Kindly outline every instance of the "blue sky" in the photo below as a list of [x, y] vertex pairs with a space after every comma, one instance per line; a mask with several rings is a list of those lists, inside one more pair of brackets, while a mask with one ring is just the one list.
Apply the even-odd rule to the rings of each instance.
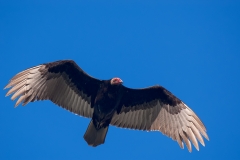
[[3, 89], [10, 78], [20, 71], [39, 64], [64, 59], [73, 59], [89, 74], [100, 79], [107, 79], [117, 76], [123, 80], [126, 87], [139, 88], [159, 84], [165, 87], [191, 107], [203, 121], [206, 126], [210, 141], [205, 141], [206, 147], [200, 146], [200, 150], [189, 153], [187, 149], [181, 150], [176, 142], [158, 132], [146, 132], [110, 127], [105, 144], [95, 148], [89, 147], [83, 138], [90, 119], [77, 116], [55, 105], [49, 101], [31, 103], [24, 107], [13, 108], [15, 103], [5, 96], [6, 90], [0, 92], [1, 107], [0, 118], [0, 159], [120, 159], [215, 159], [239, 159], [240, 128], [239, 107], [240, 55], [240, 1], [186, 1], [182, 2], [174, 1], [161, 2], [157, 1], [87, 1], [80, 1], [76, 0], [70, 1], [10, 1], [0, 1], [0, 46], [1, 60], [0, 67], [2, 71], [0, 85]]

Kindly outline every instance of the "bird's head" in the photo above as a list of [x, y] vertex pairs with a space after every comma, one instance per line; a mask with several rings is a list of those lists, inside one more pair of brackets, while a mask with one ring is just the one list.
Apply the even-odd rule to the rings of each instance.
[[112, 86], [113, 85], [119, 85], [123, 83], [123, 81], [119, 78], [115, 77], [117, 78], [112, 78], [110, 82]]

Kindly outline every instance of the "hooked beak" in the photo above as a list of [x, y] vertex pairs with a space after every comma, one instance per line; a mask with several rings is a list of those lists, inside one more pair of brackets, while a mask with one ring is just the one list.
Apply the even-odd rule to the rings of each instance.
[[120, 79], [119, 78], [119, 83], [123, 84], [122, 83], [124, 82]]

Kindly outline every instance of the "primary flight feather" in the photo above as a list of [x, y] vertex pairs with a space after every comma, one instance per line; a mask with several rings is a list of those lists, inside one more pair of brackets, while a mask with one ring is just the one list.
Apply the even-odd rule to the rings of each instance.
[[119, 127], [150, 131], [157, 130], [177, 141], [182, 149], [184, 142], [190, 152], [192, 151], [190, 140], [197, 150], [199, 150], [198, 141], [204, 146], [205, 145], [202, 136], [209, 139], [204, 125], [198, 117], [188, 106], [166, 89], [160, 86], [156, 86], [140, 89], [134, 89], [128, 88], [122, 85], [123, 81], [119, 78], [114, 78], [107, 80], [100, 80], [92, 77], [85, 73], [73, 60], [61, 60], [36, 66], [23, 71], [13, 77], [5, 88], [11, 88], [6, 95], [13, 94], [11, 98], [13, 100], [18, 99], [15, 106], [17, 106], [21, 103], [24, 105], [37, 100], [50, 100], [56, 104], [76, 114], [86, 117], [91, 118], [91, 121], [84, 136], [87, 143], [92, 146], [97, 146], [104, 143], [106, 135], [108, 130], [109, 124]]

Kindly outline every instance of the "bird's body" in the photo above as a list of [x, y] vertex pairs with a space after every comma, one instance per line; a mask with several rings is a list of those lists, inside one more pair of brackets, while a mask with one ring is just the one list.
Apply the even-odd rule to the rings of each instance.
[[98, 128], [105, 127], [109, 125], [114, 114], [118, 106], [121, 99], [121, 93], [119, 93], [121, 86], [122, 85], [110, 85], [110, 80], [108, 81], [104, 81], [100, 86], [99, 90], [97, 94], [98, 95], [95, 99], [94, 104], [93, 121], [94, 125]]
[[119, 103], [121, 99], [121, 93], [119, 92], [121, 89], [121, 85], [113, 85], [111, 84], [111, 80], [106, 80], [101, 83], [96, 97], [94, 103], [94, 109], [91, 123], [89, 125], [87, 132], [86, 132], [84, 137], [86, 141], [87, 141], [89, 145], [96, 146], [100, 144], [104, 143], [105, 137], [110, 123], [114, 114], [119, 106]]
[[74, 61], [68, 60], [63, 60], [44, 64], [34, 67], [28, 69], [19, 73], [11, 79], [9, 83], [5, 88], [13, 87], [8, 91], [7, 95], [14, 93], [11, 99], [19, 98], [15, 105], [24, 104], [38, 100], [50, 100], [56, 104], [72, 112], [85, 117], [92, 118], [85, 135], [84, 133], [84, 138], [90, 146], [96, 146], [104, 143], [108, 128], [110, 124], [119, 127], [142, 130], [157, 130], [177, 141], [182, 149], [183, 147], [183, 141], [191, 152], [191, 145], [190, 140], [198, 150], [198, 141], [204, 146], [203, 136], [208, 139], [205, 126], [193, 111], [184, 103], [164, 88], [160, 86], [155, 86], [142, 89], [133, 89], [123, 86], [121, 78], [113, 78], [109, 80], [101, 80], [93, 78], [84, 72]]

